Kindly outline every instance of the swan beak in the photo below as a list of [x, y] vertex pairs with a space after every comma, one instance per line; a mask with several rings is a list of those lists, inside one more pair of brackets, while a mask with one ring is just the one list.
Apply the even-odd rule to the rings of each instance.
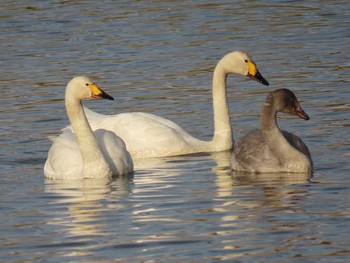
[[99, 99], [114, 100], [114, 98], [113, 97], [109, 95], [100, 88], [95, 84], [91, 84], [90, 86], [91, 92], [91, 98], [95, 99]]
[[269, 82], [262, 76], [256, 67], [256, 66], [253, 62], [249, 61], [248, 62], [248, 72], [247, 76], [256, 81], [264, 85], [269, 86]]
[[296, 109], [294, 114], [299, 117], [306, 120], [309, 120], [310, 118], [307, 114], [302, 108], [299, 104]]

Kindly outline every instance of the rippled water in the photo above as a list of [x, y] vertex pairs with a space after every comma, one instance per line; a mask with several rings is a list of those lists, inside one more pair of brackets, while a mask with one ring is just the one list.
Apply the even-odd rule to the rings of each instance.
[[[347, 1], [214, 1], [22, 1], [5, 1], [0, 2], [1, 61], [0, 196], [0, 261], [5, 262], [214, 262], [222, 261], [273, 262], [346, 262], [350, 255], [350, 231], [349, 128], [350, 96], [349, 87], [350, 7]], [[283, 115], [279, 118], [280, 126], [299, 135], [309, 145], [315, 165], [315, 172], [312, 178], [279, 174], [255, 175], [232, 173], [228, 168], [229, 153], [205, 154], [136, 161], [136, 171], [132, 176], [106, 181], [57, 182], [43, 179], [43, 166], [51, 143], [46, 136], [58, 134], [60, 129], [68, 124], [63, 101], [65, 84], [74, 76], [83, 74], [93, 77], [105, 90], [116, 98], [115, 102], [87, 102], [89, 107], [101, 113], [140, 111], [155, 113], [175, 121], [198, 138], [210, 139], [213, 131], [211, 96], [212, 69], [223, 55], [232, 50], [244, 50], [252, 55], [261, 72], [271, 84], [268, 88], [241, 77], [228, 78], [231, 115], [236, 139], [258, 125], [259, 110], [268, 91], [283, 87], [292, 89], [311, 118], [308, 122]]]

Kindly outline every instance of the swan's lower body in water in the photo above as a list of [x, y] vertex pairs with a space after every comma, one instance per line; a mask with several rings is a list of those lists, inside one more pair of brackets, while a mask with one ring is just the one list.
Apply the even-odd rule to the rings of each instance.
[[[277, 156], [273, 153], [264, 139], [260, 129], [256, 129], [251, 131], [239, 140], [231, 157], [231, 168], [236, 171], [240, 171], [256, 173], [274, 173], [278, 172], [299, 173], [312, 173], [312, 159], [304, 155], [300, 155], [297, 160], [291, 156], [288, 158]], [[295, 135], [286, 131], [281, 131], [285, 138], [289, 141], [293, 143], [293, 145], [298, 145], [299, 148], [303, 148], [305, 152], [309, 152], [306, 145]]]

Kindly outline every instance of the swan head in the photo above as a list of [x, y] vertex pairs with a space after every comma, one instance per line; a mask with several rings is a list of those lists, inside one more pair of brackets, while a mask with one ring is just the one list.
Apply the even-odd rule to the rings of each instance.
[[69, 82], [66, 89], [66, 98], [69, 97], [74, 97], [81, 100], [88, 99], [101, 99], [114, 100], [114, 98], [105, 92], [89, 78], [85, 76], [77, 76], [79, 77], [75, 77], [71, 80]]
[[226, 54], [221, 61], [225, 66], [227, 73], [234, 73], [249, 77], [250, 78], [264, 85], [268, 86], [269, 82], [261, 75], [255, 63], [249, 56], [249, 55], [244, 52], [240, 51], [236, 51]]
[[297, 97], [295, 95], [291, 90], [287, 89], [279, 89], [272, 91], [268, 96], [266, 101], [269, 103], [273, 104], [276, 111], [287, 113], [293, 115], [295, 115], [303, 119], [308, 120], [310, 119], [306, 112], [303, 109], [298, 101]]

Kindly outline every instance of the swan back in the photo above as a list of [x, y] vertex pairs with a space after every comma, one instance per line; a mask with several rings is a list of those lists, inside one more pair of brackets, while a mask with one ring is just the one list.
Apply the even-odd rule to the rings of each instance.
[[52, 179], [60, 179], [65, 178], [76, 179], [81, 178], [83, 171], [83, 162], [81, 154], [77, 154], [77, 152], [80, 152], [79, 146], [73, 132], [71, 130], [67, 130], [57, 137], [55, 139], [48, 153], [47, 159], [45, 163], [44, 170], [45, 176]]
[[95, 131], [96, 138], [99, 143], [99, 146], [108, 163], [113, 175], [121, 175], [131, 173], [133, 170], [133, 162], [130, 153], [126, 150], [126, 146], [123, 140], [112, 132], [107, 130], [99, 129]]
[[108, 169], [110, 169], [104, 177], [101, 171], [101, 163], [95, 161], [89, 162], [89, 175], [84, 174], [84, 162], [81, 154], [79, 145], [75, 135], [70, 129], [65, 129], [62, 134], [56, 137], [49, 151], [47, 159], [45, 163], [44, 170], [45, 176], [51, 179], [67, 179], [74, 180], [84, 178], [100, 178], [109, 177], [112, 175], [122, 175], [131, 173], [133, 170], [133, 161], [130, 154], [127, 150], [124, 141], [112, 132], [101, 129], [95, 131], [95, 135], [100, 149], [108, 165]]

